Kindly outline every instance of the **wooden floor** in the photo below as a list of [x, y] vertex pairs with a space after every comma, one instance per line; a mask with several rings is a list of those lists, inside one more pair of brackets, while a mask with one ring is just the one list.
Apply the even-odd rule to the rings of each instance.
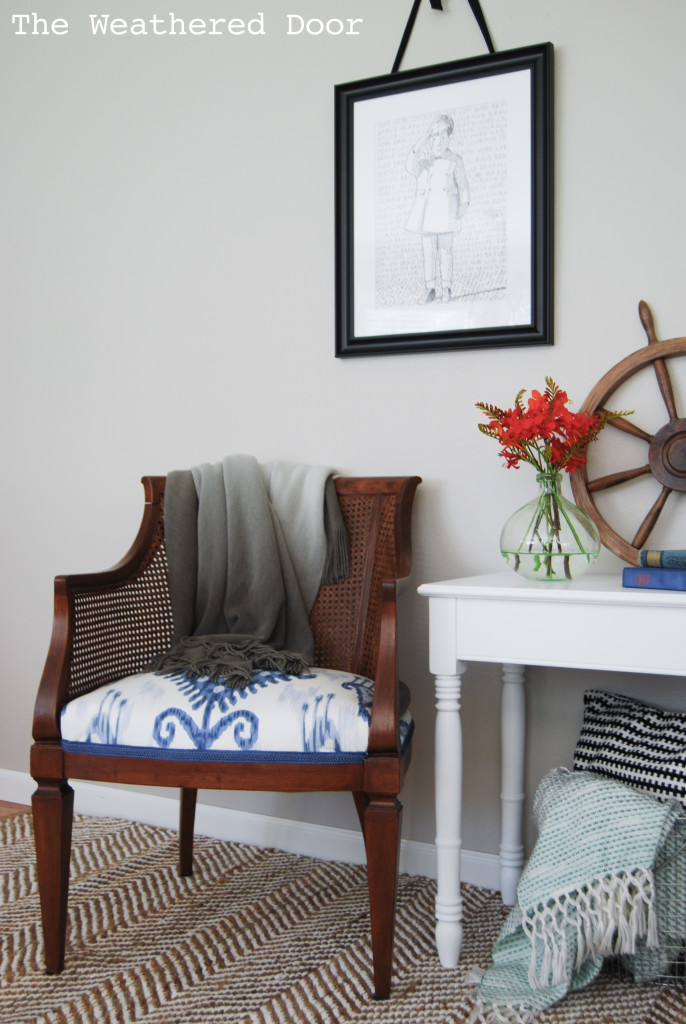
[[5, 817], [16, 812], [26, 810], [27, 806], [8, 802], [0, 801], [0, 818]]

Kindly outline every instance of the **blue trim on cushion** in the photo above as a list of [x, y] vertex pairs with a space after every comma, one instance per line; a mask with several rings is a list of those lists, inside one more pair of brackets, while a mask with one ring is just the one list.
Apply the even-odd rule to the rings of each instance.
[[343, 764], [362, 763], [366, 758], [366, 752], [309, 753], [282, 751], [222, 751], [187, 749], [173, 750], [154, 747], [142, 747], [118, 745], [85, 743], [63, 740], [62, 747], [65, 752], [90, 754], [114, 757], [149, 758], [159, 760], [189, 762], [252, 763]]
[[[367, 758], [366, 752], [343, 752], [325, 753], [274, 751], [220, 751], [187, 749], [175, 750], [152, 747], [143, 747], [69, 741], [64, 739], [61, 746], [66, 753], [93, 754], [99, 756], [141, 758], [149, 758], [166, 761], [178, 761], [232, 763], [261, 763], [329, 764], [330, 765], [363, 763]], [[415, 729], [414, 719], [411, 719], [402, 738], [402, 754], [407, 749]]]

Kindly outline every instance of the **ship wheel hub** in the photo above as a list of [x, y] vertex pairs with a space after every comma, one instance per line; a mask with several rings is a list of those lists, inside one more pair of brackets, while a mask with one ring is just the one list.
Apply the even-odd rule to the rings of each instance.
[[686, 492], [686, 419], [679, 419], [668, 423], [659, 431], [655, 434], [650, 446], [649, 457], [652, 474], [663, 485], [677, 491]]

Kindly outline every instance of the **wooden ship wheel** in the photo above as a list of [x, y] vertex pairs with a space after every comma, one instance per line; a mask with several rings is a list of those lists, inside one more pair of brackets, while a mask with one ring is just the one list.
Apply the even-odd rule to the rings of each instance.
[[[650, 434], [624, 417], [609, 420], [608, 425], [641, 439], [647, 446], [647, 461], [642, 465], [588, 480], [588, 464], [584, 464], [570, 476], [575, 501], [596, 523], [603, 543], [612, 552], [631, 565], [640, 566], [639, 552], [643, 550], [670, 495], [686, 492], [686, 419], [679, 416], [666, 360], [686, 355], [686, 336], [660, 341], [656, 337], [652, 314], [647, 304], [643, 300], [639, 304], [639, 315], [648, 339], [647, 347], [633, 353], [621, 361], [605, 374], [588, 395], [581, 409], [592, 414], [610, 406], [609, 398], [620, 386], [636, 373], [652, 364], [669, 419], [656, 433]], [[645, 475], [652, 475], [661, 486], [658, 497], [637, 526], [636, 533], [630, 541], [623, 538], [607, 523], [597, 506], [594, 495]]]

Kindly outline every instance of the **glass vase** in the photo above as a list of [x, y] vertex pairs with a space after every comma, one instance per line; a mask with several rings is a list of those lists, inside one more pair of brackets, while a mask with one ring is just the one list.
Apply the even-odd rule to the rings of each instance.
[[588, 515], [560, 493], [561, 473], [556, 471], [538, 473], [537, 480], [539, 487], [538, 496], [515, 512], [504, 525], [500, 539], [500, 550], [507, 562], [516, 572], [530, 580], [555, 581], [568, 581], [580, 577], [593, 563], [599, 554], [601, 543], [597, 528]]

